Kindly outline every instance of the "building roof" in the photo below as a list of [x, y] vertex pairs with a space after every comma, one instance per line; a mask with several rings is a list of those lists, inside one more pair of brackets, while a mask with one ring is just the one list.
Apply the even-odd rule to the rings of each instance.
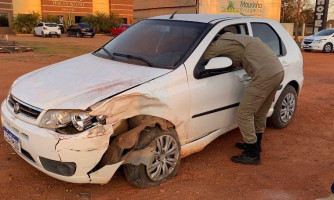
[[[218, 20], [219, 20], [238, 19], [248, 17], [246, 18], [250, 18], [250, 17], [239, 15], [227, 15], [209, 14], [175, 14], [173, 18], [173, 20], [188, 21], [198, 22], [207, 23], [213, 23], [217, 21]], [[172, 14], [170, 15], [166, 15], [158, 16], [150, 18], [148, 19], [168, 19], [170, 18]]]

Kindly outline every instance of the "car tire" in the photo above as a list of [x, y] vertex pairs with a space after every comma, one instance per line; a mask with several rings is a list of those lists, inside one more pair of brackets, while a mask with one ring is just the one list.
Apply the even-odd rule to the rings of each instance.
[[61, 36], [61, 34], [57, 34], [57, 37], [60, 38]]
[[296, 90], [293, 86], [289, 85], [287, 85], [279, 97], [274, 107], [274, 111], [272, 115], [269, 119], [269, 123], [275, 128], [280, 129], [287, 127], [293, 119], [294, 116], [296, 111], [297, 105], [297, 94]]
[[78, 38], [83, 36], [78, 32], [77, 31], [76, 36]]
[[34, 37], [37, 37], [36, 31], [34, 29], [33, 33]]
[[306, 52], [311, 52], [313, 50], [305, 49], [303, 50]]
[[326, 53], [330, 53], [333, 49], [333, 45], [330, 43], [326, 43], [323, 48], [322, 52]]
[[[140, 188], [146, 188], [156, 186], [170, 179], [176, 175], [179, 169], [181, 157], [181, 149], [179, 141], [176, 133], [174, 129], [169, 129], [164, 131], [157, 127], [146, 128], [141, 134], [137, 145], [135, 148], [135, 150], [143, 149], [148, 146], [153, 142], [152, 144], [156, 143], [155, 152], [152, 152], [152, 160], [151, 166], [147, 166], [143, 164], [137, 165], [127, 164], [123, 165], [123, 171], [126, 178], [133, 186]], [[167, 152], [163, 148], [158, 148], [158, 142], [163, 147], [167, 148]], [[172, 153], [166, 154], [169, 149]], [[167, 170], [166, 174], [162, 173]], [[164, 167], [165, 171], [161, 168]], [[169, 142], [169, 146], [167, 145]]]

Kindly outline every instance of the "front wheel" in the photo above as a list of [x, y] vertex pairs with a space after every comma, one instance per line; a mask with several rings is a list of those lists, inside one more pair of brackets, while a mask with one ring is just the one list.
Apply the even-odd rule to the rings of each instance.
[[274, 111], [272, 115], [269, 119], [270, 124], [275, 128], [281, 129], [287, 127], [288, 125], [292, 120], [294, 116], [297, 106], [297, 93], [295, 89], [295, 88], [290, 85], [288, 85], [283, 91], [277, 101], [274, 107]]
[[322, 52], [327, 53], [331, 52], [333, 48], [332, 44], [330, 43], [326, 43], [323, 48]]
[[178, 171], [180, 163], [181, 155], [180, 156], [181, 150], [180, 143], [179, 143], [177, 135], [174, 129], [169, 129], [165, 131], [162, 130], [158, 127], [154, 127], [152, 128], [148, 128], [146, 132], [142, 132], [137, 146], [135, 149], [144, 149], [150, 145], [154, 145], [155, 150], [151, 153], [150, 158], [151, 162], [147, 166], [143, 164], [138, 165], [126, 164], [122, 167], [126, 178], [131, 184], [139, 188], [146, 188], [158, 185], [168, 180], [176, 175]]

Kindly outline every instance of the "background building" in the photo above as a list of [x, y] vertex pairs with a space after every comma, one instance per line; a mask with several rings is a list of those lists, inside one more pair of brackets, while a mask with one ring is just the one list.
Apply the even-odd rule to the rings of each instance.
[[93, 14], [97, 12], [101, 12], [108, 13], [112, 12], [116, 13], [122, 18], [124, 23], [133, 23], [133, 0], [0, 0], [0, 33], [6, 33], [10, 32], [10, 25], [8, 22], [15, 14], [19, 13], [24, 14], [28, 14], [32, 12], [32, 11], [39, 12], [43, 19], [49, 15], [58, 16], [61, 20], [67, 16], [72, 16], [74, 23], [79, 23], [82, 17], [89, 14]]
[[161, 15], [171, 14], [179, 9], [178, 13], [181, 14], [187, 13], [212, 14], [244, 15], [249, 16], [260, 17], [272, 19], [279, 21], [280, 17], [281, 1], [277, 0], [210, 0], [134, 0], [134, 20], [137, 21], [154, 16]]

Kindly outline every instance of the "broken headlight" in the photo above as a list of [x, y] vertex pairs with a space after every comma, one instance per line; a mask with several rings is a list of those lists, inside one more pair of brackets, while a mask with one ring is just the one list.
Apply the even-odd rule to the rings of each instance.
[[80, 132], [92, 127], [100, 123], [101, 124], [105, 124], [105, 116], [97, 116], [97, 117], [88, 115], [88, 112], [83, 111], [69, 110], [50, 110], [45, 113], [40, 123], [40, 127], [49, 129], [56, 130], [61, 133], [69, 133], [71, 134]]

